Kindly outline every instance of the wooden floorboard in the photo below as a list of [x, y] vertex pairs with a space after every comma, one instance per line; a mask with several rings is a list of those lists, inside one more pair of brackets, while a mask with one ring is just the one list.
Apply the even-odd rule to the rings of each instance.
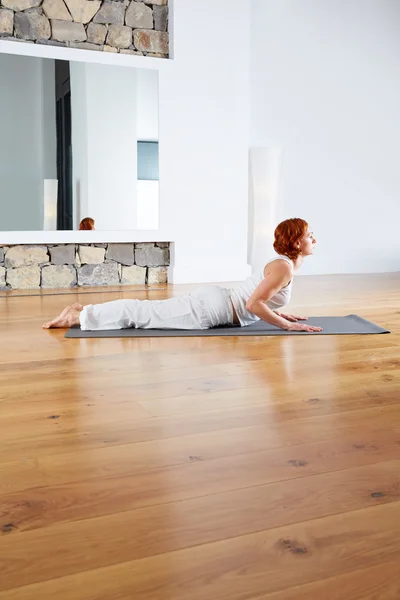
[[390, 335], [227, 338], [66, 339], [61, 331], [43, 331], [40, 324], [68, 302], [90, 303], [131, 296], [159, 299], [191, 290], [191, 286], [167, 286], [153, 290], [131, 289], [69, 291], [67, 295], [1, 293], [0, 332], [2, 342], [0, 371], [0, 600], [133, 600], [300, 600], [325, 596], [329, 600], [400, 600], [400, 350], [400, 274], [297, 277], [291, 309], [315, 316], [357, 314], [391, 330]]

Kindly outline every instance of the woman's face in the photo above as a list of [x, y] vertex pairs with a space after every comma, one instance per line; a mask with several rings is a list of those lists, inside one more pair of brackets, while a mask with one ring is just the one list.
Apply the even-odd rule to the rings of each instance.
[[314, 233], [309, 230], [306, 231], [306, 232], [300, 240], [299, 243], [300, 250], [302, 255], [305, 256], [312, 255], [314, 250], [314, 247], [316, 243], [316, 241], [313, 234]]

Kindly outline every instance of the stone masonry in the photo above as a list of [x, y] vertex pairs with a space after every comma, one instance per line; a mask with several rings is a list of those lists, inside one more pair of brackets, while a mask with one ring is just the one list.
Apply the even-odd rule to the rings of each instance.
[[69, 47], [91, 50], [165, 58], [169, 56], [168, 9], [168, 0], [0, 0], [0, 39]]
[[[157, 284], [167, 283], [168, 277], [167, 267], [170, 263], [170, 243], [149, 243], [76, 244], [56, 245], [32, 245], [0, 246], [0, 290], [15, 289], [66, 288], [81, 286], [134, 285]], [[20, 4], [25, 0], [19, 0]]]

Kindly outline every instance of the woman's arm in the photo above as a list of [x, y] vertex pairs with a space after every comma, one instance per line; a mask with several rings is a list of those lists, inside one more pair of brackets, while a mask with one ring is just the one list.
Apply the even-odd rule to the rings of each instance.
[[290, 331], [321, 331], [321, 327], [315, 327], [295, 322], [290, 322], [272, 311], [265, 303], [269, 300], [284, 287], [286, 286], [293, 276], [292, 268], [286, 261], [278, 259], [269, 265], [269, 271], [267, 275], [258, 286], [246, 304], [246, 309], [257, 316], [262, 320], [277, 327]]

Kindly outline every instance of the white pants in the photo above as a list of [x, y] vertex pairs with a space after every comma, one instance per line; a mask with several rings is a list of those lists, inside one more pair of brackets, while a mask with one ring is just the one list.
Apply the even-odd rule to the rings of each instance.
[[231, 324], [233, 320], [233, 310], [228, 289], [217, 286], [205, 286], [190, 294], [165, 300], [155, 301], [131, 299], [111, 301], [101, 304], [85, 306], [80, 315], [80, 321], [81, 329], [93, 331], [132, 328], [155, 329], [183, 329], [187, 330], [202, 329], [208, 329], [220, 325]]

